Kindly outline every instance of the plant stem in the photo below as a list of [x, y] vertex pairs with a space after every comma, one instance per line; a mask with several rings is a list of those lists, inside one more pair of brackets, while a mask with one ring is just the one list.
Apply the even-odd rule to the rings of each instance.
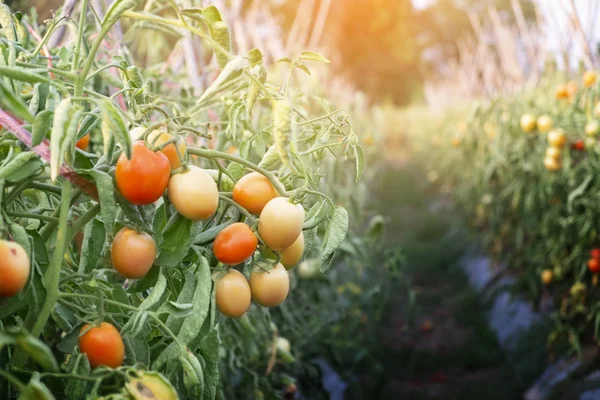
[[[70, 201], [72, 188], [70, 182], [64, 182], [61, 195], [62, 200], [60, 210], [60, 215], [58, 227], [58, 232], [54, 252], [49, 266], [43, 277], [43, 282], [47, 291], [43, 306], [30, 333], [35, 337], [39, 337], [59, 297], [59, 290], [60, 274], [66, 247], [67, 229], [70, 205]], [[26, 353], [22, 351], [16, 351], [14, 358], [14, 365], [21, 368], [25, 363], [28, 357]]]
[[84, 29], [85, 25], [85, 19], [87, 11], [88, 5], [88, 0], [82, 0], [79, 23], [78, 27], [76, 47], [74, 53], [72, 63], [72, 70], [73, 72], [77, 71], [79, 63], [81, 47], [83, 42]]
[[93, 300], [98, 301], [102, 301], [108, 304], [110, 304], [127, 309], [133, 311], [137, 311], [138, 309], [136, 307], [116, 301], [92, 295], [77, 293], [59, 293], [59, 298], [81, 298]]
[[252, 222], [254, 222], [256, 218], [252, 215], [244, 208], [233, 200], [223, 195], [219, 194], [219, 197], [220, 201], [223, 201], [232, 205], [238, 208], [242, 214]]
[[274, 186], [281, 196], [287, 196], [286, 189], [273, 173], [258, 166], [251, 162], [237, 156], [215, 150], [197, 148], [193, 147], [188, 147], [188, 153], [210, 159], [222, 159], [239, 163], [265, 176]]
[[68, 240], [68, 244], [72, 241], [77, 233], [83, 229], [86, 224], [90, 221], [99, 213], [101, 208], [99, 204], [97, 204], [87, 211], [73, 223], [69, 231]]
[[15, 386], [21, 391], [25, 388], [25, 385], [18, 379], [11, 374], [1, 369], [0, 370], [0, 376], [4, 377], [5, 379]]
[[37, 219], [42, 221], [53, 222], [55, 223], [59, 222], [59, 219], [54, 217], [41, 214], [30, 213], [14, 212], [7, 211], [6, 214], [9, 216], [19, 218], [24, 218]]

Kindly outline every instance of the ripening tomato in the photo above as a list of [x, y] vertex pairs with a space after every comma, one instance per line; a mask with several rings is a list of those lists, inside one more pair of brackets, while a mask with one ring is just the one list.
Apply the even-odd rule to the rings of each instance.
[[587, 122], [584, 129], [586, 135], [589, 136], [596, 136], [600, 130], [600, 125], [597, 120], [593, 120], [588, 122]]
[[273, 268], [267, 271], [257, 268], [252, 273], [250, 277], [250, 287], [253, 299], [259, 304], [266, 307], [275, 307], [282, 303], [287, 297], [289, 290], [289, 277], [287, 271], [283, 265], [280, 263]]
[[561, 156], [561, 149], [554, 147], [549, 147], [546, 149], [545, 156], [551, 158], [558, 160], [560, 160]]
[[260, 214], [258, 229], [261, 237], [267, 246], [272, 250], [282, 250], [291, 246], [298, 238], [302, 231], [305, 215], [305, 211], [301, 204], [293, 204], [289, 202], [288, 198], [282, 197], [277, 197], [268, 202]]
[[303, 256], [305, 247], [304, 236], [302, 232], [294, 243], [289, 247], [285, 249], [280, 251], [281, 255], [280, 263], [284, 265], [287, 270], [294, 268], [301, 260]]
[[600, 259], [600, 248], [595, 248], [590, 251], [590, 256], [595, 259]]
[[126, 200], [135, 205], [144, 205], [151, 204], [161, 197], [169, 183], [171, 168], [168, 158], [164, 154], [153, 152], [145, 146], [143, 142], [139, 141], [132, 144], [132, 148], [131, 159], [127, 159], [125, 153], [121, 154], [116, 165], [115, 178], [118, 190]]
[[451, 145], [454, 147], [459, 147], [462, 142], [462, 139], [459, 137], [456, 136], [451, 139]]
[[90, 328], [89, 324], [85, 325], [81, 330], [82, 335], [79, 338], [79, 347], [82, 353], [86, 354], [92, 368], [99, 366], [106, 366], [112, 368], [116, 368], [120, 366], [124, 360], [125, 352], [124, 344], [121, 336], [118, 330], [111, 324], [103, 321], [99, 326]]
[[567, 140], [566, 136], [563, 130], [559, 129], [555, 129], [555, 130], [550, 131], [547, 138], [549, 145], [553, 147], [560, 148], [564, 147], [567, 141]]
[[536, 128], [537, 120], [535, 116], [531, 114], [523, 114], [520, 120], [520, 124], [521, 128], [524, 132], [529, 133], [533, 132]]
[[111, 260], [114, 267], [120, 274], [129, 279], [138, 279], [144, 277], [149, 271], [153, 265], [157, 254], [157, 248], [156, 243], [152, 237], [145, 232], [139, 233], [130, 228], [125, 227], [118, 232], [113, 241], [111, 248]]
[[155, 148], [162, 145], [167, 142], [172, 140], [176, 140], [177, 147], [174, 142], [166, 146], [159, 151], [162, 153], [169, 159], [172, 170], [181, 167], [181, 162], [184, 158], [186, 153], [186, 145], [183, 139], [179, 136], [175, 138], [173, 135], [157, 130], [156, 130], [148, 135], [148, 143]]
[[242, 316], [249, 309], [251, 302], [251, 292], [249, 284], [244, 275], [235, 269], [231, 269], [228, 273], [217, 281], [215, 285], [216, 299], [216, 304], [221, 313], [227, 316], [237, 318]]
[[259, 215], [267, 203], [274, 198], [278, 197], [278, 193], [270, 181], [263, 175], [257, 172], [253, 172], [242, 177], [235, 185], [233, 191], [233, 200], [254, 215]]
[[548, 171], [554, 172], [559, 171], [562, 167], [562, 165], [560, 161], [554, 158], [546, 157], [545, 157], [543, 162], [545, 167]]
[[593, 258], [588, 260], [588, 268], [592, 273], [596, 274], [600, 272], [600, 260], [595, 258]]
[[171, 202], [177, 211], [185, 217], [194, 221], [203, 220], [211, 216], [217, 209], [219, 202], [219, 194], [217, 184], [206, 170], [196, 166], [190, 165], [186, 171], [176, 174], [172, 176], [168, 185], [168, 196]]
[[25, 286], [29, 278], [30, 272], [30, 260], [28, 254], [20, 244], [4, 240], [0, 240], [0, 297], [14, 296], [20, 292]]
[[565, 99], [569, 97], [569, 93], [567, 89], [566, 85], [559, 85], [556, 89], [555, 93], [555, 97], [558, 99]]
[[585, 150], [585, 142], [582, 140], [578, 140], [573, 143], [572, 142], [571, 148], [574, 150], [581, 151]]
[[258, 240], [255, 234], [248, 225], [239, 222], [231, 225], [223, 229], [216, 237], [213, 244], [213, 251], [216, 258], [225, 265], [234, 265], [242, 263], [252, 256], [258, 245]]
[[542, 282], [545, 284], [543, 285], [548, 285], [552, 283], [554, 276], [554, 275], [551, 269], [546, 269], [542, 271], [541, 276]]
[[76, 142], [76, 147], [84, 151], [87, 151], [89, 146], [90, 139], [90, 135], [88, 134], [86, 134], [80, 139]]
[[565, 87], [568, 95], [569, 97], [573, 97], [576, 93], [578, 89], [577, 83], [573, 81], [569, 81], [566, 85]]
[[586, 71], [583, 76], [583, 85], [588, 88], [593, 86], [595, 83], [597, 79], [597, 73], [594, 71]]
[[553, 121], [551, 117], [547, 115], [541, 115], [537, 120], [537, 126], [539, 131], [543, 133], [547, 132], [551, 129], [553, 125]]

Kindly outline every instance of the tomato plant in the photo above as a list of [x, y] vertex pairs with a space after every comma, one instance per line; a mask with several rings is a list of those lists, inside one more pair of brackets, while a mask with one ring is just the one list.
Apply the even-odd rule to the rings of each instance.
[[[236, 55], [227, 26], [216, 6], [183, 9], [168, 1], [117, 0], [104, 10], [92, 9], [88, 0], [81, 0], [66, 19], [59, 14], [40, 27], [34, 19], [14, 13], [0, 3], [1, 37], [0, 157], [0, 250], [19, 259], [7, 266], [0, 261], [0, 272], [12, 278], [0, 281], [0, 398], [215, 398], [227, 390], [218, 369], [235, 356], [245, 366], [254, 361], [238, 355], [232, 336], [249, 347], [276, 346], [269, 315], [295, 290], [281, 259], [290, 268], [306, 255], [320, 272], [325, 272], [344, 251], [350, 216], [361, 216], [364, 198], [352, 190], [364, 171], [364, 154], [345, 110], [338, 110], [320, 93], [302, 93], [303, 83], [296, 85], [293, 70], [330, 61], [316, 52], [303, 52], [288, 64], [290, 78], [281, 86], [258, 49]], [[131, 38], [147, 36], [149, 30], [158, 30], [180, 45], [193, 36], [206, 54], [206, 85], [200, 87], [167, 60], [162, 67], [139, 67]], [[54, 34], [68, 35], [60, 45], [50, 46]], [[269, 379], [293, 385], [283, 374]], [[269, 387], [251, 379], [253, 387]]]

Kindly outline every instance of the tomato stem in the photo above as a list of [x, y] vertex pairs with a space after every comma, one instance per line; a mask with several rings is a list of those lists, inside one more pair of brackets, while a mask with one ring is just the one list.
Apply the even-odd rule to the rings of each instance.
[[236, 162], [264, 175], [273, 185], [280, 195], [285, 197], [287, 194], [285, 187], [277, 178], [274, 174], [258, 166], [251, 162], [237, 156], [215, 150], [197, 148], [193, 147], [188, 147], [188, 153], [191, 154], [211, 159], [217, 158], [226, 160]]

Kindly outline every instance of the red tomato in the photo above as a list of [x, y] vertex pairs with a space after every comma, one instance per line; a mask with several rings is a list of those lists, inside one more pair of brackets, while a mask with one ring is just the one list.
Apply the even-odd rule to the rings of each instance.
[[600, 272], [600, 260], [595, 258], [593, 258], [588, 260], [588, 267], [591, 272], [595, 274]]
[[169, 160], [164, 154], [153, 152], [145, 146], [143, 142], [139, 141], [133, 144], [131, 158], [129, 161], [124, 153], [122, 153], [116, 165], [115, 176], [117, 187], [124, 198], [134, 205], [144, 205], [151, 204], [161, 197], [167, 187], [170, 178], [171, 166]]
[[258, 239], [248, 225], [239, 222], [231, 225], [223, 229], [216, 237], [213, 244], [213, 251], [217, 259], [224, 264], [229, 265], [234, 265], [242, 263], [252, 256], [258, 244]]
[[590, 251], [590, 253], [591, 257], [595, 259], [600, 259], [600, 248], [595, 248]]
[[87, 330], [88, 331], [79, 337], [79, 347], [82, 353], [86, 354], [92, 368], [99, 366], [106, 366], [112, 368], [117, 368], [122, 364], [125, 354], [124, 344], [118, 330], [111, 323], [102, 322], [99, 326], [91, 328], [89, 324], [84, 326], [81, 330], [82, 333]]
[[571, 148], [574, 150], [580, 151], [584, 151], [585, 149], [585, 144], [583, 140], [578, 140], [573, 143], [572, 142]]

